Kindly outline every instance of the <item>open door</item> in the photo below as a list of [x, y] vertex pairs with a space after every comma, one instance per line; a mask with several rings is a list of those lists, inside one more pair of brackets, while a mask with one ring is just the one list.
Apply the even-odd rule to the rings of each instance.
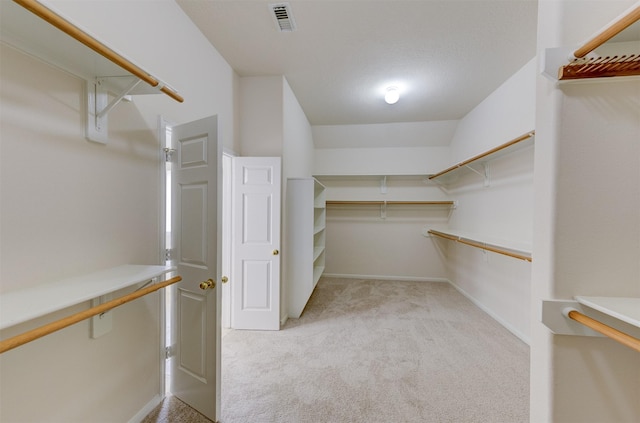
[[281, 204], [281, 157], [233, 157], [233, 235], [232, 279], [230, 279], [231, 297], [231, 326], [235, 329], [266, 330], [280, 330], [280, 226]]
[[183, 280], [176, 287], [174, 310], [175, 343], [172, 347], [175, 353], [171, 370], [171, 390], [174, 395], [213, 421], [217, 421], [220, 407], [220, 384], [221, 336], [220, 317], [221, 301], [220, 288], [217, 284], [221, 252], [220, 245], [221, 231], [219, 198], [221, 190], [221, 148], [217, 139], [217, 116], [172, 127], [173, 158], [172, 189], [172, 214], [173, 260]]

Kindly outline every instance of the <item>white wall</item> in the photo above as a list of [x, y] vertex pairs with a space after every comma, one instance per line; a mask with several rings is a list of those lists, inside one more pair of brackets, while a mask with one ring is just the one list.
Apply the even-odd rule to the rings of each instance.
[[408, 147], [386, 148], [345, 148], [315, 149], [314, 175], [384, 175], [403, 174], [426, 175], [441, 170], [447, 162], [449, 155], [449, 148], [442, 146], [432, 147]]
[[[545, 299], [571, 299], [577, 295], [640, 297], [640, 126], [640, 82], [621, 78], [603, 81], [559, 86], [542, 76], [537, 76], [537, 135], [535, 169], [534, 260], [532, 278], [531, 421], [586, 422], [640, 422], [640, 354], [607, 339], [575, 336], [554, 336], [539, 322], [540, 304]], [[540, 2], [539, 11], [538, 49], [577, 46], [636, 2], [630, 1], [603, 1], [579, 2], [563, 1]]]
[[279, 76], [269, 77], [241, 77], [239, 85], [240, 119], [240, 151], [242, 156], [282, 157], [284, 131], [283, 122], [283, 100], [283, 77]]
[[[2, 45], [0, 49], [0, 99], [2, 103], [0, 118], [1, 249], [0, 278], [3, 291], [55, 280], [128, 263], [152, 264], [160, 262], [160, 148], [156, 136], [159, 112], [169, 120], [180, 123], [215, 114], [219, 116], [220, 137], [226, 146], [233, 147], [233, 72], [173, 1], [156, 1], [151, 9], [146, 2], [80, 1], [56, 1], [55, 6], [110, 45], [169, 82], [187, 99], [181, 105], [165, 96], [143, 96], [117, 106], [109, 115], [109, 143], [103, 146], [83, 139], [83, 80]], [[115, 309], [113, 331], [97, 340], [89, 339], [89, 325], [86, 321], [3, 354], [0, 358], [0, 421], [97, 422], [127, 421], [154, 400], [160, 389], [160, 338], [158, 293]], [[81, 304], [63, 312], [4, 330], [1, 337], [7, 337], [74, 311], [87, 308], [88, 304]], [[144, 21], [144, 31], [137, 30]]]
[[[361, 125], [318, 125], [312, 127], [315, 152], [314, 175], [359, 175], [404, 174], [430, 174], [441, 170], [447, 162], [449, 155], [449, 144], [459, 121], [435, 121], [433, 122], [417, 122]], [[397, 146], [392, 148], [387, 147], [389, 138], [396, 140]], [[342, 147], [348, 141], [349, 148]]]
[[[458, 121], [438, 122], [426, 122], [362, 125], [314, 126], [313, 133], [316, 146], [314, 172], [327, 187], [326, 196], [328, 200], [447, 200], [447, 195], [434, 184], [425, 182], [427, 175], [445, 168], [449, 155], [448, 144]], [[451, 210], [440, 207], [410, 206], [389, 206], [383, 219], [379, 207], [369, 206], [332, 207], [327, 209], [326, 252], [326, 275], [360, 277], [425, 280], [445, 280], [446, 273], [441, 251], [423, 234], [424, 227], [445, 225]], [[379, 141], [392, 136], [398, 141], [398, 147], [381, 149]], [[382, 175], [415, 175], [411, 177], [389, 176], [386, 180], [386, 193], [381, 192]], [[350, 145], [360, 145], [360, 148], [339, 148], [343, 140], [349, 140]], [[351, 175], [344, 178], [322, 178], [322, 175]], [[354, 175], [369, 175], [369, 177], [354, 177]]]
[[372, 124], [330, 125], [314, 125], [312, 128], [315, 147], [319, 149], [327, 149], [342, 148], [346, 145], [353, 147], [369, 149], [374, 148], [389, 148], [389, 140], [393, 140], [396, 147], [425, 147], [448, 146], [457, 126], [458, 120], [441, 121], [407, 122]]
[[286, 178], [291, 177], [307, 177], [311, 176], [313, 166], [314, 154], [314, 149], [313, 138], [310, 124], [305, 114], [287, 81], [283, 77], [283, 158], [284, 174]]
[[[533, 213], [533, 146], [489, 162], [488, 187], [481, 176], [470, 173], [448, 188], [449, 195], [459, 203], [451, 217], [449, 227], [487, 237], [506, 240], [515, 245], [531, 245]], [[530, 263], [456, 243], [448, 246], [447, 263], [449, 279], [456, 287], [520, 338], [528, 342], [530, 337]], [[451, 164], [464, 160], [507, 142], [534, 129], [535, 121], [535, 85], [536, 65], [533, 59], [461, 120], [451, 144]], [[433, 238], [434, 242], [440, 245], [451, 242]]]

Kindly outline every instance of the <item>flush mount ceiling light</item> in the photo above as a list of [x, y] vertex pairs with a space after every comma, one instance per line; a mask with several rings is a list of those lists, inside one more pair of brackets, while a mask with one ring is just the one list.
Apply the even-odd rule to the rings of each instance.
[[396, 86], [392, 86], [387, 88], [384, 99], [386, 103], [391, 104], [395, 104], [399, 99], [399, 90]]

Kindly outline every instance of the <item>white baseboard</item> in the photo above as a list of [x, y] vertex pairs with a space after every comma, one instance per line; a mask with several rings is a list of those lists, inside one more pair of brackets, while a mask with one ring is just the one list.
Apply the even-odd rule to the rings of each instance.
[[161, 403], [164, 398], [161, 394], [157, 394], [140, 410], [130, 419], [128, 423], [139, 423]]
[[400, 276], [378, 275], [369, 275], [347, 274], [343, 274], [323, 273], [322, 277], [335, 278], [357, 279], [378, 280], [385, 280], [408, 281], [435, 282], [450, 282], [445, 278], [436, 278], [409, 276]]
[[452, 286], [459, 292], [468, 299], [475, 305], [499, 323], [517, 337], [521, 340], [528, 345], [530, 345], [530, 338], [525, 335], [492, 311], [477, 300], [451, 281], [448, 281], [451, 286]]

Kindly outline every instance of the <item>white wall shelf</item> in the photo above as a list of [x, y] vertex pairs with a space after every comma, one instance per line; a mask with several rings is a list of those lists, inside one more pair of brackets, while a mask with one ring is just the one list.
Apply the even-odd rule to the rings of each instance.
[[[89, 140], [103, 143], [107, 142], [107, 113], [126, 96], [145, 94], [165, 94], [179, 102], [185, 101], [173, 88], [94, 37], [86, 30], [36, 0], [2, 1], [2, 12], [0, 16], [0, 39], [5, 43], [86, 80], [87, 84], [87, 103], [86, 135]], [[116, 96], [111, 99], [110, 94]]]
[[151, 280], [176, 269], [172, 266], [134, 265], [125, 265], [85, 275], [37, 285], [27, 288], [0, 294], [0, 329], [7, 328], [83, 302], [88, 301], [133, 285]]
[[428, 181], [429, 174], [423, 173], [425, 174], [343, 174], [339, 175], [335, 174], [328, 175], [315, 175], [314, 177], [321, 182], [328, 181], [379, 181], [385, 178], [389, 180], [408, 181]]
[[351, 205], [355, 206], [384, 205], [401, 205], [430, 206], [434, 206], [455, 207], [455, 201], [407, 201], [397, 200], [399, 201], [392, 200], [388, 201], [382, 200], [330, 200], [326, 202], [327, 206], [342, 206]]
[[338, 208], [347, 209], [376, 206], [380, 208], [380, 218], [384, 220], [387, 216], [387, 211], [388, 207], [402, 207], [405, 209], [417, 207], [438, 208], [452, 210], [456, 207], [456, 203], [453, 201], [427, 201], [379, 200], [331, 200], [326, 202], [328, 208]]
[[435, 236], [458, 242], [474, 247], [531, 262], [532, 249], [530, 244], [520, 242], [505, 240], [487, 235], [471, 233], [466, 231], [454, 230], [450, 229], [442, 230], [430, 229], [428, 233]]
[[447, 185], [455, 181], [461, 176], [466, 173], [472, 172], [480, 174], [486, 179], [488, 176], [486, 172], [486, 164], [491, 161], [510, 153], [532, 146], [534, 142], [535, 131], [530, 131], [508, 142], [482, 153], [454, 165], [442, 171], [428, 177], [428, 179], [443, 185]]
[[640, 298], [626, 297], [603, 297], [581, 296], [576, 296], [575, 298], [579, 303], [632, 325], [636, 327], [640, 328]]

